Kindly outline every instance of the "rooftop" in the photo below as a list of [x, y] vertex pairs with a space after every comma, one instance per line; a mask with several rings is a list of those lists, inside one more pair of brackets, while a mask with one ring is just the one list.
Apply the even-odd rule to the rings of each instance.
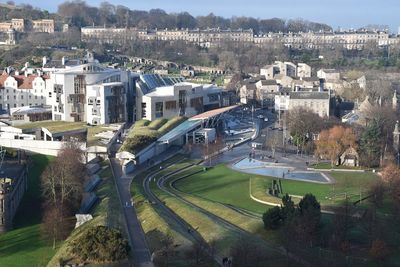
[[329, 99], [330, 97], [328, 92], [312, 92], [307, 91], [303, 92], [290, 92], [290, 98], [293, 99]]
[[117, 130], [118, 131], [122, 126], [122, 124], [114, 124], [110, 125], [100, 125], [96, 126], [88, 127], [87, 134], [87, 147], [99, 145], [102, 146], [107, 145], [114, 136]]
[[230, 106], [216, 109], [205, 112], [192, 117], [189, 119], [190, 121], [199, 120], [208, 119], [221, 114], [229, 111], [234, 109], [238, 107], [238, 105], [232, 105], [234, 106]]
[[187, 120], [177, 126], [167, 133], [159, 138], [157, 142], [165, 143], [169, 143], [175, 140], [190, 131], [201, 125], [203, 123], [199, 120]]
[[22, 129], [24, 129], [46, 128], [49, 132], [53, 133], [57, 133], [71, 131], [77, 130], [86, 129], [87, 127], [86, 123], [82, 122], [75, 122], [53, 121], [38, 121], [36, 122], [28, 123], [14, 126], [17, 128]]
[[51, 114], [51, 108], [42, 107], [40, 106], [36, 107], [24, 106], [26, 107], [11, 108], [10, 111], [11, 115], [16, 115], [33, 114], [37, 113], [50, 112]]

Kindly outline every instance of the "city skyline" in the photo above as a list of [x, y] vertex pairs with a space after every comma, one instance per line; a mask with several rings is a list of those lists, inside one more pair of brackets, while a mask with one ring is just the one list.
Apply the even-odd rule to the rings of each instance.
[[[158, 8], [162, 9], [169, 13], [175, 13], [187, 11], [194, 16], [205, 15], [212, 13], [223, 17], [244, 16], [253, 17], [262, 19], [267, 18], [277, 17], [285, 19], [293, 19], [300, 18], [311, 21], [325, 23], [333, 27], [333, 29], [344, 28], [357, 28], [369, 25], [387, 25], [392, 32], [397, 32], [400, 25], [397, 18], [397, 14], [400, 9], [400, 2], [393, 0], [386, 1], [384, 6], [380, 2], [369, 0], [363, 1], [359, 0], [351, 1], [340, 0], [327, 3], [321, 1], [311, 0], [300, 1], [288, 0], [286, 4], [278, 3], [273, 1], [251, 0], [247, 1], [246, 7], [237, 0], [225, 1], [226, 0], [218, 1], [205, 0], [201, 2], [194, 2], [189, 5], [182, 0], [170, 1], [153, 0], [137, 2], [132, 2], [125, 0], [119, 1], [107, 1], [114, 5], [123, 5], [131, 9], [138, 10], [148, 10]], [[56, 13], [58, 5], [65, 1], [55, 0], [57, 1], [44, 0], [37, 4], [37, 7], [48, 10]], [[88, 5], [99, 6], [102, 1], [98, 0], [85, 1]], [[18, 0], [16, 4], [27, 3], [25, 0], [20, 1]]]

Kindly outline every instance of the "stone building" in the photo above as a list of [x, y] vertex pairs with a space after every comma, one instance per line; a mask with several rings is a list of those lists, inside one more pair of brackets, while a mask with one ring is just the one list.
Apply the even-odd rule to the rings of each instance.
[[269, 33], [258, 35], [254, 35], [251, 29], [245, 30], [239, 29], [235, 30], [209, 29], [148, 29], [126, 28], [85, 27], [84, 27], [81, 30], [81, 34], [82, 41], [88, 42], [105, 43], [118, 43], [136, 38], [145, 41], [153, 40], [174, 41], [183, 41], [205, 47], [215, 47], [221, 45], [224, 41], [246, 43], [252, 43], [258, 46], [267, 46], [271, 47], [284, 46], [296, 49], [309, 49], [332, 48], [339, 46], [349, 50], [359, 50], [363, 49], [367, 46], [374, 46], [381, 47], [397, 45], [400, 43], [400, 38], [385, 31], [375, 31], [361, 30], [357, 31], [351, 30], [347, 31], [323, 32], [309, 32]]
[[31, 21], [32, 29], [33, 32], [53, 33], [54, 33], [55, 29], [55, 24], [53, 19], [43, 19], [41, 20], [33, 20]]
[[17, 32], [39, 32], [54, 33], [55, 29], [55, 23], [53, 19], [49, 19], [33, 20], [17, 19], [15, 18], [10, 21], [2, 22], [0, 22], [0, 32], [5, 32], [11, 29], [15, 30]]
[[281, 112], [293, 110], [297, 108], [302, 108], [308, 110], [317, 114], [321, 117], [328, 117], [330, 114], [330, 96], [329, 92], [319, 91], [314, 91], [310, 92], [306, 91], [304, 92], [295, 92], [283, 93], [275, 96], [275, 110]]
[[352, 167], [358, 167], [359, 165], [359, 155], [357, 151], [357, 150], [352, 147], [350, 147], [344, 151], [339, 157], [336, 163], [336, 165], [340, 165]]
[[25, 161], [14, 159], [5, 159], [1, 167], [0, 178], [0, 233], [4, 232], [8, 230], [12, 229], [12, 223], [18, 207], [22, 198], [24, 194], [27, 189], [27, 176], [28, 174], [27, 165]]

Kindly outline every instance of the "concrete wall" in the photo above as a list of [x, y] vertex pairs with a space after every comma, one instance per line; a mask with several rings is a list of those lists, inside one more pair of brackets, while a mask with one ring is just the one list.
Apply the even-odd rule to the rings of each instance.
[[62, 147], [64, 143], [65, 142], [53, 141], [31, 140], [26, 140], [6, 139], [2, 139], [4, 138], [0, 139], [0, 146], [11, 147], [11, 148], [22, 149], [24, 150], [46, 155], [57, 156], [58, 152]]

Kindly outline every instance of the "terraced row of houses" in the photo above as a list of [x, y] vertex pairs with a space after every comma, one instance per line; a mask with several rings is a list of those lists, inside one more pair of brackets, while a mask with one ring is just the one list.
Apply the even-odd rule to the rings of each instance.
[[210, 29], [203, 30], [197, 29], [163, 29], [145, 30], [134, 28], [117, 28], [95, 27], [83, 27], [81, 30], [81, 37], [83, 42], [91, 42], [105, 44], [118, 44], [135, 40], [140, 40], [147, 41], [151, 40], [172, 41], [182, 41], [195, 44], [204, 47], [215, 47], [219, 46], [224, 42], [251, 43], [261, 46], [266, 45], [280, 44], [288, 47], [300, 49], [313, 49], [325, 47], [332, 47], [338, 45], [350, 50], [355, 49], [364, 49], [367, 45], [380, 46], [396, 45], [400, 43], [400, 36], [393, 35], [386, 31], [376, 31], [364, 30], [352, 31], [308, 32], [270, 33], [259, 35], [255, 35], [252, 29], [245, 30], [241, 29], [234, 30]]

